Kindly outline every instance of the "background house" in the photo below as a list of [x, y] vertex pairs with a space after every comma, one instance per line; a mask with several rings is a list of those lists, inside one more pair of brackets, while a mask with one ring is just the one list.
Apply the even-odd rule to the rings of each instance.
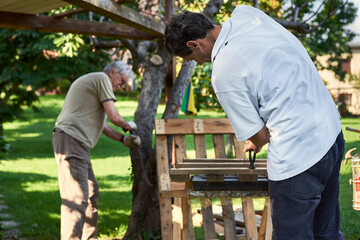
[[[351, 58], [347, 60], [347, 56], [344, 56], [344, 59], [342, 63], [342, 70], [348, 73], [345, 81], [341, 81], [335, 77], [334, 73], [327, 70], [319, 71], [320, 75], [325, 82], [327, 87], [333, 96], [339, 108], [340, 106], [345, 104], [349, 112], [356, 115], [360, 115], [360, 90], [359, 86], [360, 76], [360, 41], [349, 43], [353, 53]], [[326, 58], [324, 57], [318, 59], [322, 62], [325, 62]], [[350, 80], [350, 74], [357, 80]]]

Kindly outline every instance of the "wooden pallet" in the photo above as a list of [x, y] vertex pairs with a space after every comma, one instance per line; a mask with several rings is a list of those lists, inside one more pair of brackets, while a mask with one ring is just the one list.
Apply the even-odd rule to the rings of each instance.
[[[267, 185], [266, 159], [259, 159], [255, 161], [256, 169], [248, 169], [249, 163], [243, 151], [244, 143], [236, 140], [229, 119], [174, 119], [166, 120], [160, 119], [155, 122], [156, 139], [157, 169], [159, 185], [162, 234], [163, 239], [194, 239], [191, 216], [191, 206], [189, 198], [200, 198], [202, 209], [204, 233], [205, 239], [216, 239], [212, 209], [212, 198], [220, 198], [223, 211], [225, 235], [226, 239], [237, 239], [233, 208], [231, 198], [241, 198], [242, 202], [246, 233], [246, 239], [271, 239], [272, 226], [270, 218], [270, 212]], [[255, 197], [266, 197], [266, 202], [259, 230], [256, 225], [253, 201]], [[226, 134], [231, 134], [234, 144], [235, 158], [227, 158], [225, 150], [225, 138]], [[187, 151], [185, 139], [185, 135], [193, 135], [196, 157], [192, 159], [187, 157]], [[216, 158], [207, 158], [205, 135], [211, 135]], [[175, 198], [172, 206], [172, 198]]]

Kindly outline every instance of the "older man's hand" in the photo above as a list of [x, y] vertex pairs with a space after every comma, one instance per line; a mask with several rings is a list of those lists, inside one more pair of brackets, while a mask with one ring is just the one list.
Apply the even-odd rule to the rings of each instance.
[[125, 136], [124, 139], [124, 145], [127, 147], [132, 148], [137, 147], [141, 147], [141, 140], [139, 136], [133, 135], [128, 135], [130, 136]]

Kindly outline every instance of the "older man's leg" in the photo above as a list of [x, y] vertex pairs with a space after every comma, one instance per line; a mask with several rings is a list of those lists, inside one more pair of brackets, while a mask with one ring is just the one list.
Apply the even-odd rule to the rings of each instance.
[[98, 216], [98, 205], [99, 187], [98, 183], [93, 172], [93, 170], [91, 164], [89, 165], [88, 178], [89, 193], [88, 204], [86, 210], [86, 215], [83, 230], [83, 235], [82, 239], [84, 240], [93, 239], [97, 239], [97, 235], [96, 237], [97, 232]]

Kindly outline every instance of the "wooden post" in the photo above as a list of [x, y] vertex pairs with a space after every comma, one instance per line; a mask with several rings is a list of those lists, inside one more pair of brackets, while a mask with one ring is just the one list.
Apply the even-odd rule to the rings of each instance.
[[233, 209], [232, 200], [231, 198], [221, 198], [222, 212], [224, 225], [225, 239], [228, 240], [237, 240], [237, 235], [235, 221], [235, 217]]
[[[268, 196], [265, 201], [266, 213], [267, 213], [266, 218], [266, 229], [265, 240], [271, 240], [272, 238], [272, 234], [273, 228], [271, 216], [270, 198]], [[265, 209], [264, 207], [264, 211], [265, 213]]]
[[201, 205], [201, 212], [203, 217], [203, 221], [204, 239], [207, 240], [214, 239], [216, 238], [216, 234], [215, 230], [213, 212], [211, 199], [207, 198], [202, 198], [200, 199]]
[[245, 226], [247, 238], [245, 239], [250, 240], [254, 240], [258, 239], [257, 225], [256, 224], [255, 213], [253, 205], [253, 199], [251, 198], [242, 198], [242, 207], [244, 219]]
[[[157, 165], [157, 170], [158, 180], [159, 194], [164, 190], [170, 190], [170, 185], [169, 166], [168, 162], [167, 139], [167, 135], [156, 136], [156, 143]], [[160, 211], [161, 221], [162, 239], [172, 239], [173, 235], [172, 213], [171, 202], [171, 198], [164, 198], [160, 197]]]
[[171, 239], [181, 239], [181, 234], [183, 226], [182, 206], [182, 199], [175, 196], [174, 201], [172, 214], [173, 218], [173, 238]]
[[[201, 205], [201, 211], [203, 219], [203, 223], [204, 237], [205, 240], [215, 239], [216, 237], [215, 227], [214, 222], [214, 218], [212, 208], [212, 202], [210, 198], [202, 198], [200, 199]], [[205, 135], [194, 135], [195, 149], [197, 158], [205, 158], [207, 157], [206, 150], [206, 146]]]

